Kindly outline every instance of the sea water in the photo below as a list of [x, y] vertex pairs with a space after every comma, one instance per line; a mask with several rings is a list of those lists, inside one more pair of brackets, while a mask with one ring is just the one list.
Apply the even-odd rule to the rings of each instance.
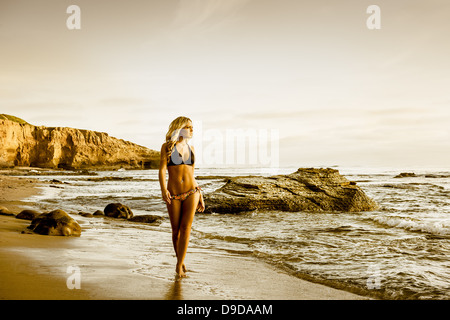
[[[450, 172], [446, 169], [415, 169], [413, 177], [395, 178], [400, 173], [408, 170], [393, 168], [337, 168], [341, 174], [358, 185], [380, 205], [377, 211], [353, 213], [331, 212], [318, 213], [296, 212], [250, 212], [243, 214], [196, 214], [193, 225], [189, 250], [207, 249], [216, 254], [227, 254], [256, 257], [298, 277], [359, 293], [368, 294], [387, 299], [450, 299]], [[36, 177], [45, 182], [44, 192], [28, 201], [37, 203], [41, 210], [63, 209], [81, 221], [84, 234], [114, 238], [129, 250], [136, 250], [136, 272], [146, 275], [153, 275], [170, 280], [173, 276], [173, 267], [167, 260], [174, 253], [169, 240], [144, 254], [136, 242], [152, 242], [146, 238], [146, 230], [150, 230], [153, 238], [155, 231], [170, 235], [170, 226], [165, 205], [162, 201], [157, 170], [132, 170], [126, 171], [99, 171], [92, 175], [79, 174], [61, 175], [57, 172]], [[238, 168], [214, 168], [210, 169], [196, 169], [195, 173], [198, 183], [206, 194], [225, 184], [225, 176], [286, 174], [295, 172], [297, 168], [284, 168], [273, 170]], [[78, 216], [78, 212], [95, 212], [114, 202], [120, 202], [130, 207], [135, 215], [152, 214], [165, 217], [164, 222], [158, 226]]]

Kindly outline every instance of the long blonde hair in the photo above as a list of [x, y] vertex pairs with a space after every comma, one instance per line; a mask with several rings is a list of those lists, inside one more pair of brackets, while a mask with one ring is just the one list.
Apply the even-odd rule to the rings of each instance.
[[189, 118], [181, 116], [179, 116], [171, 122], [171, 123], [165, 137], [166, 141], [167, 161], [169, 162], [170, 157], [176, 142], [178, 142], [180, 136], [180, 132], [183, 127], [188, 124], [189, 121], [193, 122], [189, 119]]

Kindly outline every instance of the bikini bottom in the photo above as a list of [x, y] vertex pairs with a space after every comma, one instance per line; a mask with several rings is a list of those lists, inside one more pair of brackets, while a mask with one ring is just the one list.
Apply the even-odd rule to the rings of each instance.
[[193, 189], [183, 193], [171, 196], [171, 199], [184, 201], [185, 200], [191, 195], [198, 191], [200, 192], [201, 188], [197, 186]]

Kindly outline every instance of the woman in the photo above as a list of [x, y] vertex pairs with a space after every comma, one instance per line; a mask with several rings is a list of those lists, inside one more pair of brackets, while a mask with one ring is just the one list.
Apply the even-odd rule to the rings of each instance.
[[[202, 194], [194, 176], [195, 149], [187, 143], [193, 134], [193, 128], [191, 120], [185, 117], [178, 117], [170, 124], [169, 129], [166, 135], [166, 141], [161, 148], [161, 152], [159, 174], [159, 180], [163, 199], [166, 203], [171, 224], [172, 230], [172, 239], [175, 252], [177, 257], [176, 272], [179, 277], [186, 277], [186, 268], [184, 262], [187, 250], [191, 228], [196, 210], [203, 212], [205, 207]], [[169, 176], [166, 187], [166, 171], [168, 171]]]

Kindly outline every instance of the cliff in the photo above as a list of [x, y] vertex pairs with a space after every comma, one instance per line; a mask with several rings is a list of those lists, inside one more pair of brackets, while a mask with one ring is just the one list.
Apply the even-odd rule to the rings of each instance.
[[46, 168], [81, 169], [101, 169], [136, 168], [157, 168], [159, 164], [159, 152], [136, 144], [109, 136], [107, 133], [63, 127], [55, 127], [35, 126], [15, 117], [0, 114], [0, 167], [26, 166]]

